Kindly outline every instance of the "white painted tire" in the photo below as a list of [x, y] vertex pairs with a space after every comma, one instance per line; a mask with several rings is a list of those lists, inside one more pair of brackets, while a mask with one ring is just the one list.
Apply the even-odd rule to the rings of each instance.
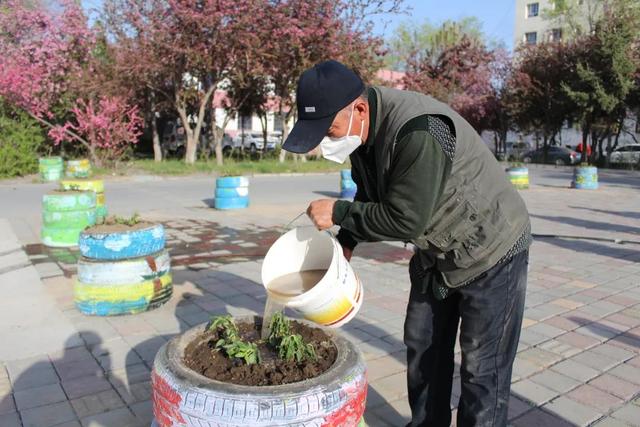
[[155, 359], [152, 376], [152, 395], [155, 420], [154, 425], [160, 427], [194, 426], [221, 427], [237, 427], [241, 426], [264, 427], [285, 426], [294, 427], [353, 427], [364, 425], [362, 419], [366, 403], [367, 384], [364, 360], [360, 352], [353, 344], [331, 330], [324, 331], [332, 337], [338, 351], [337, 359], [331, 368], [318, 377], [295, 383], [276, 386], [244, 386], [225, 383], [207, 378], [187, 368], [182, 361], [185, 347], [206, 329], [204, 324], [193, 328], [164, 345], [158, 352]]

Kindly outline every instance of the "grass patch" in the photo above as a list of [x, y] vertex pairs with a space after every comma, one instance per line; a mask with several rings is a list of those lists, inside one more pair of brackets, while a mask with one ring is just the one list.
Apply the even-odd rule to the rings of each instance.
[[170, 159], [157, 163], [149, 159], [135, 160], [122, 165], [116, 169], [100, 169], [94, 170], [96, 175], [128, 175], [136, 173], [144, 173], [156, 175], [172, 175], [176, 176], [203, 173], [224, 176], [246, 175], [276, 173], [321, 173], [334, 172], [351, 167], [347, 164], [342, 165], [322, 159], [297, 162], [290, 160], [280, 163], [277, 159], [251, 160], [240, 161], [229, 159], [225, 159], [224, 165], [220, 167], [213, 161], [198, 161], [194, 164], [190, 165], [181, 160]]

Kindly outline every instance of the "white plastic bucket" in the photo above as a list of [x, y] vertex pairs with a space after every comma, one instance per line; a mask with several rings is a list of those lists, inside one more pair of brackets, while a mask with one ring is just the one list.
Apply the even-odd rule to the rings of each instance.
[[262, 281], [268, 293], [270, 282], [279, 277], [292, 273], [310, 270], [327, 270], [324, 276], [313, 288], [299, 295], [291, 297], [284, 297], [269, 293], [271, 298], [297, 311], [310, 321], [329, 327], [339, 327], [347, 323], [357, 314], [363, 299], [363, 289], [360, 281], [344, 256], [341, 245], [328, 231], [321, 232], [312, 227], [299, 227], [288, 232], [279, 238], [268, 251], [262, 266]]

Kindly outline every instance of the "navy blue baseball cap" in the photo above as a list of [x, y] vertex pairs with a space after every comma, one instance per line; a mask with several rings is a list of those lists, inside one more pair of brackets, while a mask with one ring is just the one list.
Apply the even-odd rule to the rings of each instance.
[[283, 145], [283, 149], [295, 153], [306, 153], [318, 146], [321, 141], [326, 135], [337, 113], [348, 105], [361, 95], [365, 88], [363, 81], [356, 73], [338, 61], [330, 60], [318, 64], [304, 72], [299, 79], [296, 94], [298, 119]]

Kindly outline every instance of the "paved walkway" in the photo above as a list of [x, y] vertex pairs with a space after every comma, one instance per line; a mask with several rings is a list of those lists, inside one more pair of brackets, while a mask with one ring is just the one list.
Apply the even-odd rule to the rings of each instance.
[[[169, 303], [154, 311], [130, 317], [100, 318], [83, 316], [73, 307], [72, 286], [76, 253], [68, 250], [44, 251], [37, 244], [39, 198], [47, 186], [18, 183], [0, 186], [1, 200], [17, 200], [9, 217], [13, 229], [0, 220], [0, 308], [0, 426], [148, 426], [151, 419], [149, 372], [156, 350], [175, 334], [207, 320], [211, 314], [229, 313], [235, 315], [260, 313], [266, 299], [259, 280], [261, 257], [278, 233], [277, 228], [301, 211], [310, 199], [334, 194], [338, 178], [334, 176], [254, 178], [252, 190], [261, 189], [249, 211], [226, 213], [210, 210], [206, 204], [213, 186], [209, 178], [190, 178], [107, 182], [107, 203], [116, 212], [140, 211], [167, 226], [174, 267], [175, 294]], [[533, 189], [522, 192], [532, 212], [534, 233], [596, 237], [591, 240], [540, 238], [533, 244], [524, 326], [513, 378], [513, 394], [510, 403], [510, 424], [517, 426], [640, 425], [640, 245], [610, 243], [605, 240], [640, 241], [640, 176], [621, 173], [605, 175], [603, 188], [596, 192], [568, 190], [569, 172], [563, 169], [532, 169]], [[352, 263], [365, 284], [365, 303], [357, 318], [342, 329], [366, 355], [370, 384], [366, 418], [370, 426], [402, 426], [408, 419], [402, 326], [409, 286], [407, 267], [410, 252], [398, 244], [361, 244]], [[461, 389], [457, 379], [451, 403], [454, 409]]]

